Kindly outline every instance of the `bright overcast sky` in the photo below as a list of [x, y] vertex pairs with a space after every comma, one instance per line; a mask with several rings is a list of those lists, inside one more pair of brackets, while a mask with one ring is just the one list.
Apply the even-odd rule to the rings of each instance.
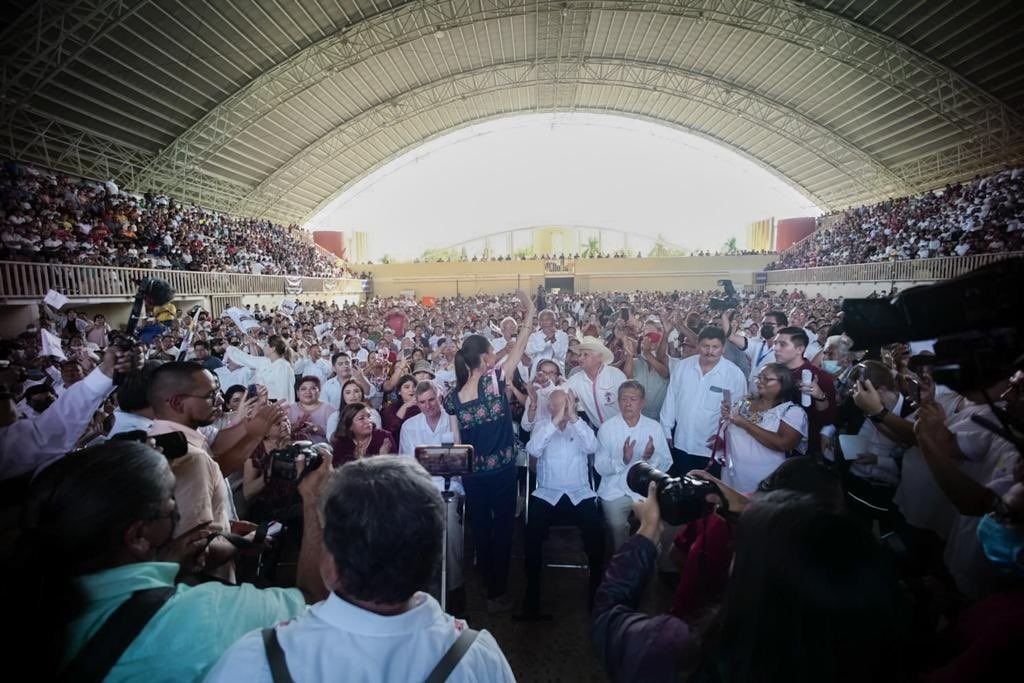
[[518, 228], [556, 225], [612, 228], [652, 236], [662, 233], [670, 240], [689, 249], [716, 249], [731, 235], [745, 245], [747, 223], [771, 216], [782, 218], [820, 214], [814, 204], [777, 177], [724, 147], [672, 128], [621, 117], [589, 114], [538, 114], [506, 118], [466, 128], [423, 145], [361, 180], [308, 222], [308, 229], [367, 230], [371, 259], [387, 254], [400, 259], [412, 259], [428, 248], [438, 248], [491, 233]]

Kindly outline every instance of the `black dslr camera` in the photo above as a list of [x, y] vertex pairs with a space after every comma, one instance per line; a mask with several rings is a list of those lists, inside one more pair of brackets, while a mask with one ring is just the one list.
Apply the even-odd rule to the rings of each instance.
[[[316, 470], [323, 462], [323, 457], [310, 441], [297, 441], [285, 448], [273, 450], [269, 454], [270, 463], [269, 474], [269, 479], [297, 483], [306, 473]], [[305, 466], [300, 476], [297, 461], [300, 456], [304, 456]]]
[[714, 483], [689, 477], [672, 477], [646, 463], [642, 462], [633, 465], [627, 473], [627, 484], [631, 490], [646, 497], [651, 480], [657, 483], [657, 497], [661, 518], [670, 525], [676, 526], [699, 519], [710, 511], [712, 507], [704, 498], [709, 494], [716, 494], [721, 500], [720, 511], [727, 512], [727, 502], [725, 497]]
[[710, 298], [708, 305], [711, 310], [718, 310], [722, 311], [737, 308], [740, 303], [737, 297], [735, 287], [730, 279], [717, 280], [717, 284], [723, 288], [725, 294], [725, 298]]

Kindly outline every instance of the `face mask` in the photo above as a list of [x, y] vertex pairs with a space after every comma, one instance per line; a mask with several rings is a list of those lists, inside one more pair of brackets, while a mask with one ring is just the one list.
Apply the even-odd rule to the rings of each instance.
[[775, 336], [775, 329], [774, 325], [770, 324], [762, 324], [760, 331], [760, 335], [763, 339], [768, 340]]
[[1019, 560], [1024, 547], [1024, 534], [1013, 528], [1000, 523], [989, 514], [983, 517], [977, 528], [976, 534], [985, 555], [990, 562], [1002, 571], [1013, 574], [1020, 577], [1024, 577], [1024, 567]]
[[840, 369], [840, 365], [839, 361], [827, 359], [822, 361], [822, 365], [823, 369], [830, 373], [834, 375], [839, 373]]

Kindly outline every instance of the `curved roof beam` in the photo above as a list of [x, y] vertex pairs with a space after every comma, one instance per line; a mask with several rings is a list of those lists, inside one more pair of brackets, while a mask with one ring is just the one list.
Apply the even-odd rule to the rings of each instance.
[[[578, 83], [624, 87], [668, 95], [695, 102], [738, 117], [784, 138], [795, 146], [809, 151], [868, 193], [901, 194], [909, 190], [906, 184], [875, 159], [832, 131], [794, 110], [750, 90], [740, 88], [704, 74], [652, 64], [606, 59], [584, 61], [565, 66], [553, 58], [549, 60], [523, 60], [466, 72], [434, 81], [391, 100], [368, 108], [296, 154], [230, 210], [236, 213], [262, 215], [281, 202], [288, 193], [331, 160], [357, 145], [374, 131], [458, 99], [464, 99], [505, 87], [522, 87], [526, 84], [542, 85], [563, 80], [569, 71]], [[827, 198], [789, 178], [783, 169], [767, 166], [774, 173], [820, 204], [828, 204]], [[730, 148], [751, 156], [754, 152], [715, 138]], [[677, 122], [649, 117], [669, 125]]]
[[8, 125], [19, 110], [23, 109], [35, 95], [101, 39], [122, 24], [124, 20], [135, 14], [152, 0], [76, 0], [69, 3], [58, 3], [39, 0], [33, 7], [25, 11], [0, 35], [3, 42], [20, 40], [19, 47], [8, 57], [4, 59], [0, 73], [0, 124]]
[[[678, 3], [656, 2], [633, 3], [620, 0], [592, 0], [585, 3], [564, 2], [574, 12], [595, 11], [636, 12], [689, 17], [762, 34], [810, 50], [851, 67], [908, 96], [939, 117], [961, 128], [974, 148], [993, 154], [1020, 139], [1023, 128], [1020, 116], [993, 97], [944, 66], [898, 42], [837, 15], [800, 4], [770, 0], [686, 0]], [[539, 0], [479, 0], [475, 2], [411, 2], [369, 18], [321, 40], [264, 73], [208, 113], [157, 156], [139, 178], [147, 185], [156, 184], [174, 189], [187, 187], [189, 177], [202, 172], [203, 164], [248, 127], [291, 98], [328, 76], [376, 54], [423, 37], [441, 28], [452, 29], [495, 18], [561, 11], [561, 7]]]

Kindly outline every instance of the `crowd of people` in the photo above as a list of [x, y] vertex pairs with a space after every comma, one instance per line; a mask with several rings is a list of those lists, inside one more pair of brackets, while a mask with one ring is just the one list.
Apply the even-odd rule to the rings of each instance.
[[114, 182], [101, 183], [74, 179], [62, 174], [42, 171], [33, 167], [7, 162], [0, 173], [0, 260], [67, 264], [322, 277], [351, 277], [344, 263], [301, 237], [298, 225], [283, 226], [261, 219], [236, 217], [181, 203], [164, 195], [137, 196], [120, 190]]
[[884, 261], [959, 256], [1024, 250], [1024, 166], [914, 196], [888, 200], [878, 204], [851, 209], [818, 220], [829, 222], [830, 227], [820, 229], [794, 247], [782, 253], [767, 269], [790, 269]]
[[[931, 380], [928, 345], [899, 343], [857, 352], [839, 301], [795, 292], [743, 291], [731, 302], [715, 292], [550, 293], [537, 292], [430, 300], [371, 298], [361, 304], [305, 303], [293, 310], [242, 309], [152, 316], [136, 344], [114, 343], [105, 319], [40, 304], [40, 320], [0, 346], [0, 477], [22, 522], [5, 533], [20, 600], [38, 600], [32, 615], [55, 636], [34, 643], [54, 648], [46, 661], [72, 679], [86, 671], [115, 680], [157, 672], [176, 680], [317, 680], [330, 670], [369, 680], [423, 680], [443, 661], [462, 658], [449, 680], [513, 680], [499, 642], [447, 613], [464, 610], [467, 572], [479, 572], [488, 612], [525, 620], [557, 620], [544, 589], [544, 539], [554, 523], [580, 527], [590, 574], [579, 607], [590, 610], [594, 645], [612, 681], [698, 679], [740, 681], [980, 680], [1012, 664], [1024, 627], [1024, 472], [1012, 431], [989, 430], [1001, 411], [1021, 415], [1021, 372], [962, 394]], [[415, 457], [418, 445], [471, 444], [473, 469], [455, 478], [429, 477]], [[676, 576], [675, 599], [657, 616], [637, 612], [637, 602], [655, 568]], [[697, 513], [684, 516], [659, 493], [658, 470], [697, 490]], [[510, 593], [514, 529], [523, 523], [525, 592]], [[115, 621], [130, 636], [123, 644], [109, 634]], [[654, 481], [638, 490], [635, 473], [652, 472]], [[469, 525], [472, 553], [462, 546], [462, 520]], [[446, 585], [435, 571], [446, 556]]]
[[[467, 253], [462, 253], [453, 258], [452, 256], [420, 257], [414, 258], [412, 262], [433, 262], [440, 263], [463, 262], [494, 262], [539, 260], [564, 262], [568, 260], [640, 258], [644, 258], [644, 254], [640, 250], [634, 255], [623, 249], [612, 252], [603, 251], [575, 253], [556, 252], [540, 254], [528, 253], [521, 253], [514, 255], [475, 255], [471, 256]], [[694, 250], [688, 255], [695, 257], [749, 255], [769, 255], [775, 252], [761, 250], [730, 249], [726, 250]], [[657, 253], [649, 253], [648, 257], [657, 256]]]

